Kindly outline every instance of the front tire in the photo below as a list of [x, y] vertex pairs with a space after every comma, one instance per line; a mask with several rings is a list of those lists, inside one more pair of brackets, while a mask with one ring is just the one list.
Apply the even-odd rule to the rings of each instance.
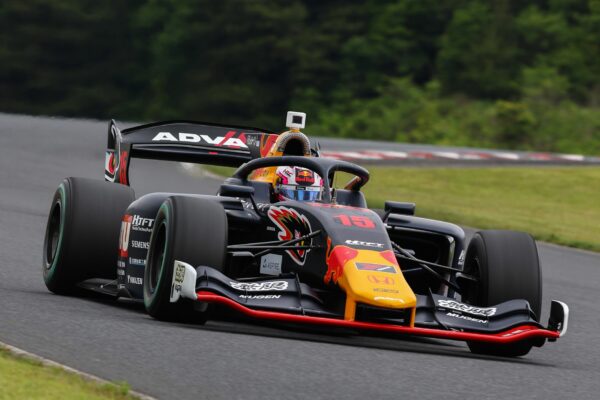
[[144, 302], [147, 312], [153, 317], [160, 320], [181, 320], [202, 323], [206, 321], [208, 311], [205, 305], [200, 307], [192, 301], [184, 299], [174, 303], [170, 303], [170, 295], [174, 261], [179, 260], [195, 266], [210, 266], [222, 272], [225, 263], [227, 240], [227, 219], [224, 209], [220, 204], [208, 199], [193, 197], [175, 196], [167, 199], [160, 207], [156, 217], [148, 251], [144, 276]]
[[[535, 242], [531, 235], [521, 232], [490, 230], [476, 233], [470, 243], [467, 252], [465, 262], [465, 273], [473, 275], [479, 278], [479, 283], [469, 286], [463, 295], [462, 301], [469, 304], [480, 306], [491, 306], [514, 299], [526, 299], [539, 322], [541, 312], [542, 290], [541, 272], [538, 254]], [[473, 353], [510, 357], [522, 356], [528, 353], [533, 345], [532, 341], [523, 341], [512, 344], [502, 345], [477, 342], [467, 342], [468, 346]]]
[[70, 177], [65, 179], [59, 186], [53, 198], [49, 214], [44, 242], [43, 267], [43, 277], [48, 290], [58, 294], [73, 294], [77, 283], [90, 278], [98, 278], [115, 279], [119, 235], [122, 215], [135, 197], [133, 190], [128, 186], [91, 179]]

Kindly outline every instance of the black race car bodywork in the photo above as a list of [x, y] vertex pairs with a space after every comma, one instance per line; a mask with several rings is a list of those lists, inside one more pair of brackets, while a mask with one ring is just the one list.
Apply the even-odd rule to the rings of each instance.
[[[532, 346], [541, 346], [547, 339], [553, 341], [566, 332], [568, 311], [566, 304], [553, 300], [547, 328], [538, 323], [541, 309], [541, 278], [535, 244], [529, 235], [516, 232], [490, 231], [478, 232], [467, 248], [464, 231], [454, 224], [416, 217], [414, 203], [387, 202], [383, 213], [369, 209], [360, 188], [368, 182], [368, 170], [350, 163], [318, 157], [318, 150], [313, 150], [313, 157], [286, 156], [264, 157], [279, 137], [264, 130], [187, 122], [168, 122], [141, 126], [122, 131], [111, 121], [104, 177], [110, 183], [68, 178], [57, 191], [49, 216], [44, 252], [44, 278], [51, 291], [70, 294], [78, 286], [110, 295], [143, 300], [149, 313], [159, 319], [173, 319], [192, 314], [207, 317], [207, 303], [221, 303], [253, 318], [391, 332], [467, 341], [473, 352], [511, 356], [525, 355]], [[127, 184], [130, 157], [154, 158], [242, 167], [224, 182], [218, 195], [154, 193], [135, 199]], [[273, 201], [272, 186], [249, 178], [254, 170], [291, 165], [306, 168], [324, 178], [323, 199], [317, 202]], [[91, 207], [98, 216], [96, 236], [79, 237], [77, 218]], [[338, 171], [354, 176], [342, 190], [329, 187]]]

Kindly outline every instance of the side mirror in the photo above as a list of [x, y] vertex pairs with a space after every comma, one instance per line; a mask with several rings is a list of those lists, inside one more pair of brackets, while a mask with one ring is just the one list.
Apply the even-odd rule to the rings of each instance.
[[248, 186], [229, 184], [222, 184], [219, 190], [219, 194], [222, 196], [232, 197], [247, 198], [251, 198], [255, 192], [254, 187]]
[[414, 215], [416, 207], [415, 203], [404, 202], [386, 201], [384, 204], [384, 209], [386, 216], [392, 213], [404, 215]]

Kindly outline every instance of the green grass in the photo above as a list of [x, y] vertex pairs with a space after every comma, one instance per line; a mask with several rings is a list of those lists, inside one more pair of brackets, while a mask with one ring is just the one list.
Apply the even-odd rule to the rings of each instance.
[[121, 400], [138, 398], [128, 394], [129, 388], [126, 383], [112, 384], [103, 384], [86, 379], [80, 376], [55, 367], [43, 365], [39, 362], [25, 357], [17, 356], [0, 347], [0, 400], [25, 399], [31, 400], [40, 399], [48, 400], [52, 399], [69, 400], [81, 399], [90, 400], [104, 400], [108, 399]]
[[370, 168], [372, 179], [365, 188], [365, 193], [371, 207], [382, 207], [385, 200], [409, 201], [417, 203], [417, 215], [431, 218], [447, 220], [459, 224], [485, 229], [509, 229], [530, 232], [536, 239], [600, 252], [600, 168], [560, 167], [525, 168], [517, 167], [489, 168]]
[[[539, 167], [457, 168], [416, 168], [370, 167], [371, 180], [364, 189], [370, 207], [382, 207], [385, 200], [416, 202], [418, 216], [444, 220], [481, 229], [509, 229], [530, 232], [536, 239], [600, 252], [600, 167]], [[210, 167], [211, 172], [227, 175], [230, 170]]]

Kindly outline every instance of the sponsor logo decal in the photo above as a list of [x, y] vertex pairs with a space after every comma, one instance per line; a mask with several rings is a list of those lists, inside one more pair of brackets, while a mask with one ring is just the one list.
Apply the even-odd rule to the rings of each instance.
[[189, 143], [204, 143], [219, 147], [242, 148], [248, 148], [245, 142], [246, 140], [245, 136], [242, 132], [238, 137], [234, 137], [237, 131], [230, 131], [224, 136], [211, 137], [209, 135], [192, 133], [180, 132], [176, 135], [169, 132], [160, 132], [151, 140], [154, 141], [180, 142]]
[[125, 274], [125, 273], [124, 269], [120, 268], [118, 268], [117, 271], [117, 275], [122, 276], [126, 275]]
[[191, 265], [175, 260], [171, 281], [170, 302], [173, 303], [177, 302], [181, 296], [189, 298], [195, 298], [195, 291], [194, 291], [196, 280], [196, 272]]
[[452, 300], [443, 299], [439, 299], [437, 302], [439, 307], [450, 309], [473, 315], [488, 316], [486, 317], [494, 316], [497, 310], [495, 307], [485, 308], [472, 306], [465, 304]]
[[117, 260], [117, 267], [120, 268], [126, 268], [126, 263], [123, 261], [119, 260], [118, 262]]
[[372, 275], [368, 275], [367, 277], [368, 281], [374, 284], [390, 285], [394, 285], [396, 281], [392, 278], [387, 276], [381, 277], [383, 276]]
[[174, 272], [174, 282], [175, 284], [180, 286], [184, 282], [185, 276], [185, 266], [181, 264], [176, 264], [176, 266]]
[[245, 299], [278, 299], [282, 296], [280, 295], [241, 295], [238, 297]]
[[450, 312], [446, 314], [448, 316], [466, 320], [474, 322], [476, 322], [485, 324], [489, 321], [472, 317], [465, 315], [459, 314], [452, 312]]
[[[286, 207], [272, 206], [267, 213], [270, 220], [279, 228], [278, 239], [284, 241], [296, 239], [309, 234], [312, 232], [311, 226], [306, 216], [291, 208]], [[310, 250], [297, 250], [291, 249], [285, 251], [297, 265], [304, 265], [307, 255]], [[311, 244], [313, 240], [309, 239], [295, 244], [299, 246], [307, 246]]]
[[173, 279], [171, 291], [171, 299], [173, 302], [174, 293], [181, 293], [182, 285], [185, 279], [185, 266], [182, 264], [176, 262], [173, 274]]
[[132, 240], [131, 243], [131, 247], [136, 248], [142, 249], [146, 249], [146, 251], [149, 247], [149, 242], [140, 241]]
[[399, 290], [384, 288], [373, 288], [373, 291], [377, 292], [394, 293], [399, 293]]
[[353, 246], [361, 246], [368, 247], [383, 248], [385, 244], [373, 242], [367, 242], [356, 240], [347, 240], [346, 239], [345, 244]]
[[140, 277], [135, 277], [128, 275], [127, 276], [127, 283], [133, 284], [136, 285], [142, 285], [143, 283], [143, 279]]
[[128, 246], [130, 233], [132, 222], [133, 217], [130, 215], [124, 215], [122, 220], [121, 229], [119, 240], [119, 257], [128, 257]]
[[[249, 209], [254, 209], [254, 207], [252, 203], [248, 201], [241, 199], [241, 202], [244, 208]], [[265, 203], [257, 202], [256, 205], [259, 210], [263, 210], [269, 207], [270, 207], [271, 204], [269, 203]]]
[[153, 227], [154, 219], [150, 218], [146, 218], [138, 215], [134, 215], [132, 220], [131, 223], [131, 228], [136, 231], [149, 232], [151, 232]]
[[[283, 174], [289, 177], [293, 176], [292, 175], [292, 174], [289, 169], [286, 169], [282, 171]], [[265, 168], [265, 172], [268, 172], [267, 168], [266, 170]]]
[[230, 286], [235, 289], [239, 290], [252, 292], [263, 291], [285, 291], [288, 287], [288, 281], [266, 281], [264, 282], [243, 283], [241, 282], [230, 282]]
[[254, 135], [248, 135], [247, 137], [246, 144], [249, 146], [260, 147], [260, 143], [258, 139], [259, 138]]
[[144, 266], [145, 264], [145, 260], [143, 259], [141, 259], [129, 257], [129, 263], [132, 265], [137, 265]]
[[260, 274], [271, 275], [280, 275], [282, 271], [282, 255], [276, 254], [271, 254], [271, 253], [261, 257], [260, 270]]
[[357, 269], [360, 270], [374, 271], [379, 272], [392, 273], [396, 273], [396, 271], [394, 267], [393, 266], [377, 264], [369, 263], [362, 263], [356, 262], [355, 264]]
[[315, 182], [314, 172], [306, 169], [302, 169], [296, 168], [295, 171], [295, 179], [298, 184], [305, 184], [306, 186], [310, 186], [314, 184]]

